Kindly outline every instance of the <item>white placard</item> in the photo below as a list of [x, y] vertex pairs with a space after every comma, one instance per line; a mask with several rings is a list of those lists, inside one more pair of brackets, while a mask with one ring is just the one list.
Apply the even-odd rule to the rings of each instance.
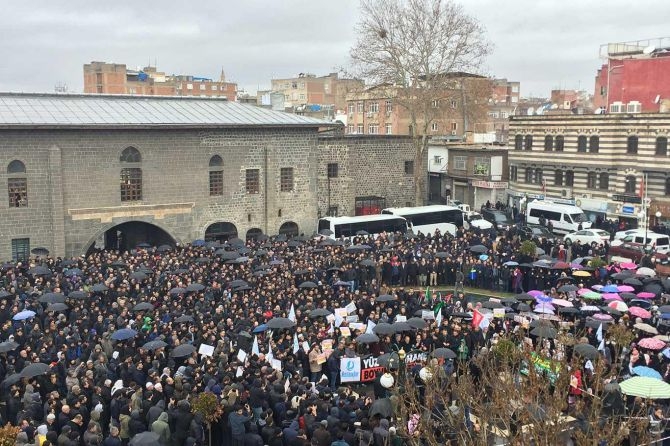
[[213, 356], [215, 348], [214, 346], [205, 344], [201, 344], [199, 348], [199, 349], [198, 353], [203, 356]]
[[240, 362], [244, 363], [246, 359], [247, 355], [247, 353], [240, 349], [237, 354], [237, 358]]

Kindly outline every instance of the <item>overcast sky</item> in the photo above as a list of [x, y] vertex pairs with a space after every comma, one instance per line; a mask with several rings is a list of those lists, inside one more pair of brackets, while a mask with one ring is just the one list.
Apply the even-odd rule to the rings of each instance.
[[[157, 61], [159, 70], [172, 74], [188, 74], [217, 78], [223, 67], [229, 80], [250, 91], [269, 86], [271, 78], [292, 77], [301, 71], [324, 75], [348, 64], [348, 51], [355, 39], [355, 25], [358, 19], [358, 0], [321, 1], [307, 0], [260, 0], [185, 2], [172, 0], [99, 2], [87, 0], [32, 0], [3, 2], [0, 18], [0, 91], [50, 92], [58, 82], [67, 84], [70, 91], [79, 92], [83, 89], [82, 65], [93, 60], [124, 63], [133, 68]], [[552, 88], [584, 88], [592, 92], [595, 73], [599, 65], [598, 52], [602, 43], [643, 39], [668, 35], [667, 19], [670, 15], [670, 2], [661, 0], [533, 0], [461, 0], [468, 11], [484, 24], [495, 47], [485, 66], [486, 74], [521, 81], [522, 95], [548, 95]]]

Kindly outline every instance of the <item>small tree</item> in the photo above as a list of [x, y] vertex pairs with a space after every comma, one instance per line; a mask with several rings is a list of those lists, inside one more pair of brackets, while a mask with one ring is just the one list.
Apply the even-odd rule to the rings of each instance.
[[209, 445], [211, 446], [212, 442], [211, 427], [212, 423], [217, 422], [222, 415], [223, 411], [216, 395], [211, 392], [205, 392], [199, 394], [192, 403], [192, 409], [193, 413], [200, 414], [207, 425], [209, 441]]
[[537, 246], [534, 242], [530, 240], [525, 240], [521, 245], [520, 249], [520, 253], [525, 256], [527, 256], [531, 258], [535, 258], [537, 251]]
[[19, 432], [20, 432], [20, 428], [11, 425], [8, 422], [5, 426], [0, 428], [0, 446], [14, 446], [16, 443], [16, 438]]

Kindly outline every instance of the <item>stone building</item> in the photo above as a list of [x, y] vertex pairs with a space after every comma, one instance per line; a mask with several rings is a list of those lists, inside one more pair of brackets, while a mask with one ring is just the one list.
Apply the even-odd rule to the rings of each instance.
[[[331, 123], [214, 98], [191, 98], [132, 96], [9, 94], [0, 94], [0, 166], [0, 174], [8, 195], [0, 204], [0, 259], [23, 258], [35, 247], [45, 247], [54, 255], [80, 256], [94, 247], [130, 249], [145, 241], [151, 245], [185, 243], [198, 239], [244, 238], [264, 234], [311, 234], [315, 230], [319, 213], [326, 214], [323, 185], [328, 163], [342, 165], [340, 180], [349, 179], [347, 191], [336, 191], [339, 214], [352, 211], [356, 197], [368, 190], [388, 194], [389, 203], [403, 202], [412, 193], [404, 190], [409, 180], [397, 170], [404, 171], [408, 143], [395, 145], [386, 140], [368, 141], [334, 137], [320, 139], [320, 130], [334, 128]], [[394, 181], [400, 186], [384, 189], [381, 185]], [[377, 168], [367, 166], [367, 160], [378, 162]], [[394, 169], [393, 160], [402, 164]]]

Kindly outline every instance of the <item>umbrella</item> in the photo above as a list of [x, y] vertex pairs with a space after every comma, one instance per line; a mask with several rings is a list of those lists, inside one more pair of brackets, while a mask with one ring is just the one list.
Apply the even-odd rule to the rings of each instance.
[[664, 341], [654, 338], [645, 338], [638, 341], [638, 346], [644, 348], [652, 350], [659, 350], [663, 349], [666, 345]]
[[604, 293], [616, 293], [618, 292], [618, 288], [616, 285], [610, 284], [609, 285], [603, 286], [600, 291]]
[[451, 255], [449, 253], [445, 252], [437, 252], [434, 257], [437, 258], [447, 258]]
[[20, 321], [24, 320], [29, 319], [35, 316], [36, 314], [34, 311], [30, 310], [24, 310], [14, 315], [12, 319], [15, 321]]
[[456, 353], [452, 350], [448, 348], [436, 348], [431, 354], [433, 357], [438, 358], [450, 359], [454, 359], [457, 357]]
[[634, 287], [630, 285], [618, 285], [617, 288], [618, 292], [632, 292], [634, 291]]
[[168, 344], [165, 342], [161, 340], [154, 340], [144, 344], [141, 348], [145, 350], [152, 351], [162, 348], [166, 347]]
[[355, 235], [362, 236], [366, 236], [370, 235], [367, 231], [363, 230], [360, 230], [356, 231]]
[[131, 309], [134, 311], [142, 311], [153, 310], [154, 308], [152, 304], [147, 302], [141, 302], [137, 304]]
[[65, 301], [65, 297], [63, 294], [59, 293], [45, 293], [37, 300], [41, 303], [45, 303], [49, 304], [56, 303], [64, 303]]
[[608, 300], [622, 300], [618, 293], [603, 293], [602, 296], [603, 299]]
[[114, 268], [126, 268], [128, 265], [126, 263], [119, 260], [118, 260], [111, 263], [110, 266]]
[[368, 267], [375, 266], [376, 264], [377, 263], [373, 260], [369, 259], [366, 259], [362, 261], [361, 260], [360, 265]]
[[636, 295], [632, 293], [624, 292], [619, 293], [619, 295], [624, 299], [636, 299]]
[[572, 302], [569, 301], [564, 299], [560, 299], [554, 298], [551, 303], [554, 305], [562, 307], [572, 307], [574, 306]]
[[299, 288], [317, 288], [318, 285], [316, 283], [309, 281], [304, 281], [306, 282], [302, 282], [299, 286]]
[[172, 289], [171, 289], [169, 293], [169, 294], [174, 296], [175, 295], [185, 294], [188, 291], [184, 288], [180, 287], [176, 287]]
[[670, 305], [662, 305], [664, 306], [660, 306], [658, 310], [661, 313], [670, 313]]
[[309, 317], [312, 318], [322, 317], [326, 317], [332, 314], [331, 312], [326, 309], [322, 308], [316, 308], [318, 309], [311, 310], [309, 313]]
[[232, 260], [236, 259], [240, 256], [239, 252], [235, 251], [226, 251], [222, 249], [215, 251], [215, 255], [219, 256], [224, 260]]
[[609, 303], [608, 302], [608, 307], [616, 310], [621, 312], [625, 312], [628, 311], [628, 307], [624, 302], [620, 301], [613, 301]]
[[636, 297], [642, 299], [652, 299], [656, 297], [655, 293], [647, 292], [639, 292], [641, 293], [637, 293]]
[[656, 276], [656, 272], [652, 269], [647, 267], [641, 267], [643, 268], [638, 268], [636, 272], [637, 275], [650, 276]]
[[556, 329], [546, 326], [540, 326], [533, 329], [530, 333], [531, 335], [542, 338], [552, 339], [556, 338], [557, 334]]
[[143, 432], [136, 435], [131, 439], [129, 445], [132, 446], [154, 446], [160, 444], [160, 439], [159, 435], [153, 432], [147, 432]]
[[81, 276], [83, 275], [83, 271], [81, 269], [77, 268], [71, 268], [64, 272], [64, 275], [67, 277]]
[[396, 297], [392, 295], [388, 294], [384, 294], [380, 295], [375, 298], [375, 302], [383, 302], [392, 301], [396, 300]]
[[638, 376], [652, 378], [662, 380], [662, 376], [659, 372], [652, 368], [645, 366], [637, 366], [632, 368], [633, 373]]
[[268, 329], [267, 324], [261, 324], [259, 325], [253, 329], [253, 332], [254, 334], [261, 333], [267, 330]]
[[580, 310], [576, 308], [572, 307], [563, 307], [565, 308], [560, 308], [558, 309], [558, 313], [563, 314], [574, 314], [579, 313]]
[[[612, 316], [609, 314], [598, 313], [594, 315], [593, 314], [593, 318], [598, 320], [601, 321], [609, 321], [613, 320]], [[609, 307], [604, 307], [610, 311], [617, 311], [615, 310], [609, 309]]]
[[474, 253], [481, 254], [483, 254], [487, 252], [488, 250], [488, 248], [482, 245], [475, 245], [470, 247], [470, 251]]
[[426, 328], [427, 324], [425, 320], [419, 317], [413, 317], [409, 319], [408, 318], [407, 323], [408, 325], [415, 329], [421, 329]]
[[92, 291], [95, 292], [103, 292], [108, 290], [108, 288], [106, 285], [102, 284], [98, 283], [100, 284], [96, 284], [92, 287]]
[[369, 412], [369, 416], [379, 415], [384, 418], [389, 418], [392, 416], [393, 412], [391, 400], [388, 398], [382, 398], [374, 401], [370, 407]]
[[320, 235], [329, 236], [334, 234], [332, 230], [325, 228], [326, 229], [321, 229], [319, 232]]
[[654, 327], [649, 324], [645, 323], [637, 323], [632, 326], [636, 329], [646, 333], [653, 334], [658, 334], [658, 330]]
[[68, 298], [73, 299], [79, 299], [77, 300], [85, 299], [88, 297], [88, 293], [84, 291], [80, 290], [76, 290], [71, 292], [67, 295]]
[[396, 322], [391, 325], [396, 333], [404, 332], [413, 330], [413, 328], [409, 323], [405, 322]]
[[519, 302], [516, 298], [512, 297], [506, 297], [504, 298], [500, 299], [501, 303], [511, 305], [516, 304]]
[[580, 308], [581, 313], [582, 312], [598, 312], [602, 311], [598, 307], [590, 305], [587, 305]]
[[38, 256], [45, 256], [49, 255], [49, 251], [47, 248], [43, 247], [36, 247], [31, 250], [31, 253]]
[[488, 260], [489, 256], [485, 254], [481, 254], [479, 257], [480, 260], [484, 261]]
[[380, 338], [376, 335], [371, 333], [363, 333], [355, 338], [356, 343], [369, 344], [379, 342]]
[[13, 385], [19, 382], [23, 378], [20, 373], [14, 373], [6, 378], [6, 379], [1, 382], [2, 386], [8, 387]]
[[0, 353], [6, 353], [10, 351], [12, 351], [19, 347], [19, 344], [13, 341], [5, 341], [0, 343]]
[[581, 343], [583, 344], [578, 344], [574, 346], [573, 351], [576, 354], [584, 358], [591, 360], [596, 359], [599, 355], [598, 351], [595, 347], [591, 345], [586, 343]]
[[510, 267], [518, 266], [519, 265], [518, 262], [512, 261], [508, 261], [502, 264], [505, 266]]
[[381, 335], [388, 335], [393, 334], [396, 332], [394, 327], [390, 324], [386, 323], [379, 323], [373, 328], [373, 332], [376, 334]]
[[515, 295], [514, 298], [515, 298], [519, 301], [534, 301], [535, 299], [534, 297], [526, 293], [520, 293], [522, 294]]
[[378, 365], [384, 367], [388, 369], [398, 369], [400, 360], [399, 359], [398, 353], [394, 352], [383, 354], [377, 358]]
[[31, 363], [24, 368], [20, 373], [22, 378], [32, 378], [41, 375], [45, 374], [52, 368], [48, 364], [42, 363]]
[[651, 313], [648, 311], [642, 308], [635, 306], [629, 308], [629, 312], [631, 315], [645, 319], [651, 318]]
[[558, 291], [561, 292], [573, 292], [578, 290], [578, 287], [575, 285], [571, 284], [567, 284], [558, 288]]
[[572, 275], [578, 277], [590, 277], [591, 275], [591, 273], [587, 271], [580, 270], [578, 271], [574, 271]]
[[623, 280], [623, 283], [627, 285], [636, 286], [642, 286], [642, 282], [639, 280], [633, 277], [628, 277]]
[[132, 329], [124, 328], [125, 329], [120, 329], [111, 334], [111, 339], [119, 341], [122, 341], [130, 339], [136, 336], [138, 332]]
[[137, 281], [142, 281], [148, 279], [149, 276], [145, 273], [141, 271], [136, 271], [131, 274], [131, 278]]
[[504, 308], [504, 306], [502, 303], [495, 301], [486, 301], [482, 303], [482, 307], [484, 308], [493, 309], [497, 309]]
[[52, 303], [54, 304], [49, 304], [46, 309], [46, 311], [60, 312], [68, 310], [70, 308], [64, 303]]
[[169, 245], [161, 245], [155, 250], [158, 252], [162, 252], [160, 253], [167, 252], [168, 252], [172, 250], [172, 247]]
[[594, 291], [589, 291], [581, 295], [582, 298], [592, 300], [598, 300], [602, 298], [601, 294], [598, 293]]
[[13, 294], [8, 292], [4, 290], [0, 290], [0, 299], [1, 299], [12, 296]]
[[245, 281], [240, 279], [237, 279], [230, 282], [229, 281], [229, 286], [232, 286], [230, 287], [235, 288], [243, 286], [247, 286], [249, 285], [248, 282]]
[[196, 292], [201, 291], [205, 289], [205, 286], [199, 283], [192, 283], [188, 285], [186, 289], [189, 292]]
[[665, 399], [670, 398], [670, 385], [661, 380], [654, 378], [637, 376], [628, 379], [620, 383], [622, 393], [631, 396], [637, 396], [648, 399]]
[[635, 263], [631, 262], [623, 262], [619, 264], [620, 267], [626, 270], [633, 270], [637, 268], [637, 266]]
[[175, 320], [176, 323], [190, 323], [194, 322], [194, 318], [192, 316], [188, 315], [182, 315], [178, 317]]
[[271, 319], [267, 322], [267, 327], [270, 329], [285, 329], [293, 327], [297, 324], [296, 323], [287, 318], [279, 317]]
[[190, 344], [181, 344], [173, 349], [170, 353], [170, 356], [177, 358], [189, 356], [193, 354], [193, 353], [197, 351], [196, 347]]

